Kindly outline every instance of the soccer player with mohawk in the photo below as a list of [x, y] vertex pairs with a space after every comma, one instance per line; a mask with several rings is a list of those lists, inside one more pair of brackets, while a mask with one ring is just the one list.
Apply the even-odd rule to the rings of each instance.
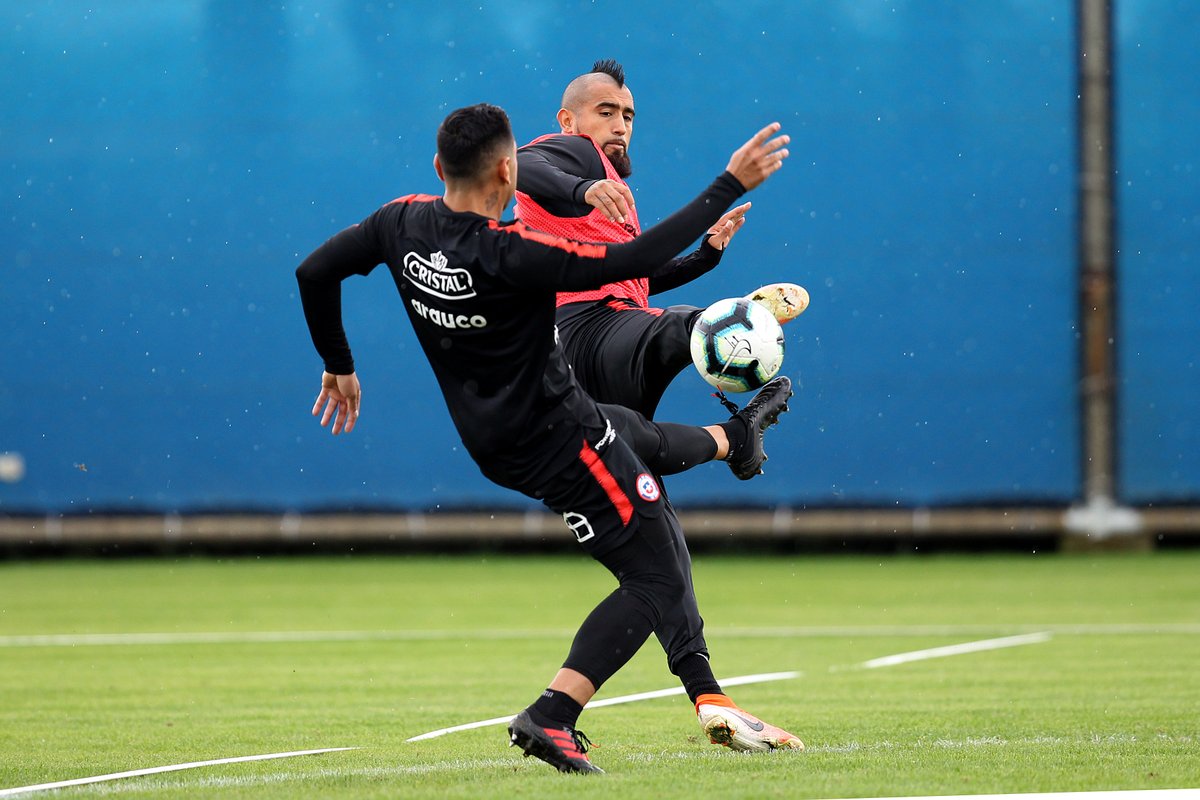
[[[632, 241], [641, 230], [633, 194], [626, 181], [633, 172], [630, 149], [635, 117], [634, 99], [621, 65], [612, 60], [596, 61], [591, 71], [569, 81], [555, 119], [561, 132], [540, 136], [518, 149], [517, 219], [536, 229], [578, 240], [617, 243]], [[688, 342], [702, 308], [683, 304], [661, 309], [650, 305], [651, 296], [682, 286], [714, 269], [745, 220], [750, 203], [739, 206], [736, 224], [708, 231], [697, 250], [673, 261], [661, 274], [610, 282], [589, 290], [560, 292], [556, 319], [565, 353], [585, 391], [600, 402], [624, 405], [652, 418], [669, 383], [692, 362]], [[808, 292], [793, 283], [774, 283], [756, 290], [747, 297], [767, 307], [781, 324], [791, 321], [808, 307]]]
[[[575, 239], [616, 243], [635, 241], [641, 232], [633, 194], [625, 180], [633, 173], [629, 151], [635, 120], [634, 98], [620, 63], [604, 59], [566, 85], [556, 119], [561, 132], [541, 136], [518, 149], [517, 218], [533, 228]], [[681, 286], [713, 269], [744, 222], [748, 203], [735, 208], [736, 220], [710, 228], [697, 250], [675, 260], [656, 274], [606, 283], [603, 287], [558, 293], [556, 321], [565, 355], [584, 391], [600, 402], [623, 405], [651, 419], [669, 383], [692, 362], [689, 343], [701, 308], [684, 304], [659, 309], [650, 305], [650, 296]], [[724, 693], [713, 673], [703, 638], [690, 635], [698, 626], [694, 591], [689, 584], [682, 603], [665, 615], [656, 632], [667, 651], [669, 667], [680, 679], [696, 709], [699, 722], [712, 741], [747, 750], [773, 749], [781, 737], [758, 721], [749, 724]], [[808, 293], [793, 283], [774, 283], [755, 291], [748, 298], [767, 307], [782, 324], [806, 310]], [[690, 555], [681, 529], [676, 528], [674, 548], [683, 570], [690, 575]], [[743, 471], [730, 461], [735, 477], [745, 480], [756, 474]], [[733, 412], [737, 407], [718, 394]]]

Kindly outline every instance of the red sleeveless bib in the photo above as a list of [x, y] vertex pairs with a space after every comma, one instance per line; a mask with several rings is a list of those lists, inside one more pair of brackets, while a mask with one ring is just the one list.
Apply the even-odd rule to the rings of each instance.
[[[636, 209], [631, 207], [624, 224], [608, 220], [600, 210], [594, 208], [585, 217], [565, 218], [552, 215], [525, 193], [517, 191], [516, 217], [531, 228], [558, 236], [586, 242], [621, 243], [630, 241], [641, 232]], [[569, 303], [598, 300], [611, 296], [631, 300], [641, 307], [648, 307], [649, 281], [643, 278], [607, 284], [595, 290], [559, 293], [556, 300], [559, 306]], [[600, 146], [584, 135], [600, 155], [607, 179], [626, 183], [617, 174]], [[535, 139], [529, 144], [535, 144], [558, 134], [548, 134]]]

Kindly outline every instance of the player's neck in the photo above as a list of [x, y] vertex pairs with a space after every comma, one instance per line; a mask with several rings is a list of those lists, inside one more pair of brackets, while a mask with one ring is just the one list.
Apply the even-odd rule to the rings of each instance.
[[469, 212], [493, 219], [499, 220], [507, 203], [506, 193], [498, 187], [471, 187], [467, 188], [459, 187], [452, 188], [448, 186], [443, 196], [443, 201], [450, 210], [456, 212]]

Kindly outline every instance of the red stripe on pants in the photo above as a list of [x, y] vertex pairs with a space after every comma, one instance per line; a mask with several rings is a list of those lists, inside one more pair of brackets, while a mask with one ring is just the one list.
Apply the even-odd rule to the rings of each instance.
[[580, 454], [580, 458], [605, 492], [619, 514], [623, 525], [628, 525], [632, 517], [633, 511], [632, 503], [622, 490], [613, 475], [602, 461], [599, 455], [585, 439]]

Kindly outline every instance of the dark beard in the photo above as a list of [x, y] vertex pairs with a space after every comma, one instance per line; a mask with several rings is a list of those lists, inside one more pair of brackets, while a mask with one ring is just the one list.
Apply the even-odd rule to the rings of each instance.
[[632, 166], [627, 150], [622, 150], [619, 154], [615, 154], [605, 151], [605, 155], [620, 178], [627, 179], [632, 173]]

